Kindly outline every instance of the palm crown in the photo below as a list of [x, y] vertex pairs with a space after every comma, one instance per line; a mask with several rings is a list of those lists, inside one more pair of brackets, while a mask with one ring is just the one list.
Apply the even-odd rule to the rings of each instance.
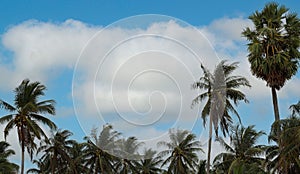
[[39, 97], [44, 96], [44, 91], [46, 87], [38, 82], [29, 83], [31, 82], [27, 79], [24, 79], [21, 83], [14, 91], [15, 93], [14, 106], [0, 99], [0, 106], [9, 111], [13, 114], [6, 115], [0, 118], [0, 123], [3, 124], [4, 122], [8, 122], [4, 130], [5, 139], [8, 135], [10, 130], [11, 130], [16, 126], [20, 144], [22, 149], [22, 157], [21, 174], [25, 173], [24, 172], [24, 151], [25, 147], [26, 147], [32, 158], [33, 152], [36, 149], [35, 138], [41, 139], [43, 137], [47, 139], [46, 135], [42, 128], [38, 125], [38, 121], [46, 125], [51, 129], [55, 129], [56, 125], [49, 119], [40, 114], [48, 114], [55, 115], [55, 110], [54, 106], [55, 102], [54, 100], [49, 100], [39, 101]]

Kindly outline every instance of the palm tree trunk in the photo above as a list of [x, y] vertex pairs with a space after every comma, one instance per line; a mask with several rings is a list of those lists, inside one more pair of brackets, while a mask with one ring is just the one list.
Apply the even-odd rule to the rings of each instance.
[[[271, 88], [272, 92], [272, 97], [273, 105], [274, 109], [275, 121], [279, 121], [280, 120], [279, 111], [278, 102], [276, 89], [273, 87]], [[276, 128], [276, 133], [278, 137], [276, 138], [278, 138], [278, 142], [277, 142], [278, 144], [279, 150], [280, 152], [282, 150], [282, 146], [280, 136], [280, 127], [279, 124]]]
[[210, 170], [210, 161], [211, 151], [212, 135], [212, 117], [210, 114], [209, 129], [209, 134], [208, 149], [208, 154], [206, 168], [206, 173], [209, 174]]
[[279, 121], [280, 120], [279, 111], [278, 102], [276, 89], [273, 87], [271, 89], [272, 93], [272, 97], [273, 105], [274, 109], [275, 121]]
[[52, 174], [55, 174], [55, 169], [57, 169], [57, 163], [56, 150], [53, 155], [52, 162], [52, 169], [51, 167], [52, 171], [51, 170]]
[[25, 145], [23, 140], [22, 139], [21, 146], [22, 146], [21, 149], [22, 147], [21, 158], [21, 174], [24, 174], [24, 157]]
[[24, 174], [24, 163], [25, 159], [24, 161], [25, 144], [25, 138], [23, 125], [19, 126], [21, 127], [18, 127], [18, 134], [20, 138], [19, 138], [21, 141], [21, 174]]

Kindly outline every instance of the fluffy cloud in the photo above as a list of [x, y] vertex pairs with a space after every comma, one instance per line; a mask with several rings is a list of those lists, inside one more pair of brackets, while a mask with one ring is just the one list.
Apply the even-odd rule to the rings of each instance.
[[89, 26], [81, 22], [70, 19], [62, 23], [41, 22], [34, 20], [26, 21], [18, 25], [11, 27], [2, 37], [2, 44], [7, 50], [12, 52], [13, 57], [8, 57], [11, 59], [8, 66], [1, 66], [1, 84], [8, 84], [4, 86], [1, 85], [1, 89], [5, 89], [15, 87], [20, 81], [26, 77], [31, 78], [29, 79], [45, 82], [51, 78], [55, 78], [60, 68], [73, 68], [74, 65], [84, 45], [100, 28]]

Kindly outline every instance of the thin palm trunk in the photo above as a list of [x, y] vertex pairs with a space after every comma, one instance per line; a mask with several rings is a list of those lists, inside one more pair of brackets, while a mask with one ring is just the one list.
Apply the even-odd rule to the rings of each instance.
[[278, 104], [277, 93], [275, 88], [273, 86], [271, 89], [272, 93], [272, 97], [273, 105], [274, 109], [275, 121], [279, 121], [280, 119]]
[[55, 174], [55, 171], [57, 167], [56, 164], [57, 166], [56, 161], [57, 161], [56, 158], [57, 160], [56, 156], [56, 152], [55, 151], [52, 159], [52, 167], [51, 168], [52, 172], [51, 170], [52, 174]]
[[209, 174], [210, 168], [210, 162], [211, 150], [212, 136], [212, 117], [210, 114], [209, 132], [209, 136], [208, 147], [208, 154], [206, 168], [206, 173]]
[[21, 141], [21, 152], [22, 150], [21, 155], [21, 174], [24, 174], [24, 157], [25, 153], [24, 155], [25, 149], [25, 144], [24, 140], [25, 142], [24, 135], [24, 131], [23, 126], [22, 124], [21, 131], [21, 138], [22, 136]]
[[[274, 109], [275, 121], [279, 121], [280, 119], [279, 113], [278, 102], [276, 89], [273, 86], [271, 89], [272, 93], [272, 97], [273, 105]], [[280, 129], [279, 124], [276, 129], [278, 137], [279, 143], [279, 149], [281, 149], [281, 145], [279, 135], [280, 137]]]
[[24, 174], [24, 157], [25, 145], [23, 139], [21, 143], [22, 144], [21, 147], [22, 145], [21, 159], [21, 174]]

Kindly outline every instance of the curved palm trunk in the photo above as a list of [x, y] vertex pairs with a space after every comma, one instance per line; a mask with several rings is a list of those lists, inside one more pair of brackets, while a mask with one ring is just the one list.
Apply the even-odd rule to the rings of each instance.
[[271, 89], [272, 93], [272, 97], [273, 105], [274, 109], [275, 121], [279, 121], [280, 120], [279, 111], [278, 102], [276, 89], [273, 87]]
[[210, 170], [210, 161], [211, 151], [212, 135], [212, 117], [210, 114], [209, 129], [209, 134], [208, 149], [208, 154], [206, 168], [206, 173], [209, 174]]

